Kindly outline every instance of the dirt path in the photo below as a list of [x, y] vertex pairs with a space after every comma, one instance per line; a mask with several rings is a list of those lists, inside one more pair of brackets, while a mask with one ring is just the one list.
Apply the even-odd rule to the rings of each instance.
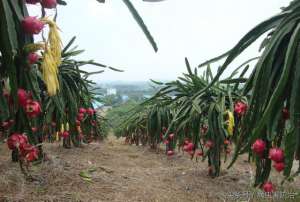
[[[46, 162], [41, 165], [32, 167], [32, 171], [38, 180], [33, 182], [26, 182], [19, 169], [18, 165], [10, 162], [9, 156], [9, 152], [4, 144], [0, 148], [0, 201], [108, 201], [121, 202], [130, 201], [168, 201], [172, 202], [181, 201], [223, 201], [227, 194], [227, 201], [233, 201], [234, 198], [229, 196], [230, 192], [238, 192], [253, 191], [249, 183], [254, 170], [241, 158], [234, 168], [228, 171], [223, 171], [219, 178], [213, 179], [207, 176], [207, 164], [203, 162], [190, 161], [187, 155], [179, 153], [175, 156], [170, 158], [165, 156], [162, 151], [157, 154], [146, 147], [141, 147], [125, 145], [123, 140], [117, 140], [114, 138], [110, 138], [104, 143], [93, 143], [83, 148], [73, 148], [68, 150], [64, 149], [58, 144], [49, 144], [45, 145], [45, 150], [49, 155], [50, 161]], [[284, 187], [286, 191], [296, 187], [300, 187], [299, 180]], [[90, 181], [82, 177], [79, 175], [89, 175]], [[273, 180], [278, 178], [273, 175]]]

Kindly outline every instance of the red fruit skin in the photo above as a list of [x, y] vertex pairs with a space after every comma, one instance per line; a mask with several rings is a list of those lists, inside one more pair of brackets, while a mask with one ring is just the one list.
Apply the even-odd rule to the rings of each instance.
[[19, 148], [21, 152], [22, 152], [22, 151], [27, 144], [28, 146], [28, 139], [26, 135], [22, 134], [23, 135], [19, 135]]
[[258, 155], [259, 155], [261, 156], [266, 148], [266, 143], [261, 139], [257, 139], [253, 144], [251, 148], [252, 148], [252, 151]]
[[41, 112], [41, 108], [40, 103], [36, 101], [28, 100], [26, 104], [25, 111], [28, 117], [33, 118], [37, 117]]
[[235, 103], [234, 108], [234, 112], [239, 116], [243, 116], [246, 112], [248, 107], [247, 104], [243, 103], [245, 102], [239, 101]]
[[20, 141], [19, 138], [19, 134], [15, 134], [17, 133], [13, 134], [7, 139], [7, 144], [9, 149], [12, 150], [13, 150], [17, 149], [17, 145], [18, 145]]
[[91, 116], [94, 114], [94, 110], [92, 108], [88, 108], [87, 110], [86, 108], [86, 113]]
[[224, 139], [224, 144], [227, 145], [231, 144], [230, 143], [230, 141], [226, 139], [225, 141]]
[[28, 138], [25, 134], [21, 134], [20, 133], [19, 138], [24, 140], [25, 143], [28, 143]]
[[163, 127], [162, 130], [164, 133], [168, 130], [167, 129], [166, 127]]
[[27, 57], [29, 65], [30, 64], [31, 65], [37, 63], [40, 57], [38, 54], [34, 53], [29, 53]]
[[205, 154], [201, 151], [198, 151], [196, 154], [196, 156], [200, 157], [204, 155]]
[[285, 119], [285, 121], [289, 119], [290, 117], [290, 116], [289, 112], [287, 108], [284, 108], [282, 111], [282, 117], [284, 121]]
[[276, 171], [280, 172], [284, 170], [285, 166], [286, 165], [282, 162], [274, 162], [276, 163], [272, 166], [276, 169]]
[[65, 138], [69, 137], [69, 132], [68, 131], [64, 131], [62, 134], [62, 137]]
[[271, 148], [269, 151], [269, 158], [274, 161], [277, 162], [282, 162], [284, 159], [284, 153], [282, 149], [280, 148]]
[[30, 35], [39, 34], [42, 30], [44, 27], [44, 23], [39, 20], [35, 17], [28, 16], [24, 18], [21, 23], [22, 28], [25, 33]]
[[23, 89], [18, 89], [17, 96], [18, 94], [18, 101], [20, 106], [25, 107], [27, 103], [28, 96], [27, 92]]
[[168, 150], [170, 151], [167, 151], [167, 155], [170, 156], [172, 156], [176, 153], [172, 150]]
[[82, 121], [84, 118], [84, 114], [82, 113], [78, 113], [77, 116], [77, 120]]
[[273, 184], [270, 182], [266, 182], [265, 184], [264, 182], [263, 189], [265, 192], [270, 193], [274, 192], [275, 189], [274, 188]]
[[184, 151], [189, 152], [193, 150], [194, 146], [194, 144], [192, 143], [188, 143], [188, 144], [184, 146]]
[[34, 146], [33, 146], [30, 144], [24, 144], [20, 149], [20, 155], [24, 157], [30, 152], [33, 150]]
[[33, 133], [37, 132], [38, 130], [38, 128], [36, 127], [32, 127], [31, 129]]
[[82, 123], [78, 120], [76, 120], [76, 126], [80, 126], [81, 124]]
[[170, 141], [166, 140], [165, 139], [164, 144], [168, 145], [166, 144], [169, 144], [169, 142]]
[[172, 134], [169, 135], [169, 139], [172, 140], [173, 140], [174, 136], [173, 132]]
[[14, 150], [19, 148], [21, 151], [28, 143], [28, 139], [26, 135], [22, 134], [15, 133], [13, 134], [8, 138], [7, 143], [9, 149]]
[[78, 112], [83, 114], [86, 113], [86, 109], [84, 108], [79, 108]]
[[35, 4], [39, 3], [39, 0], [26, 0], [26, 3], [29, 4]]
[[57, 0], [42, 0], [41, 3], [41, 5], [45, 8], [49, 9], [56, 8], [57, 4]]
[[30, 152], [26, 154], [26, 160], [29, 162], [31, 162], [37, 159], [38, 159], [38, 149], [34, 147], [33, 147], [31, 151], [30, 149]]

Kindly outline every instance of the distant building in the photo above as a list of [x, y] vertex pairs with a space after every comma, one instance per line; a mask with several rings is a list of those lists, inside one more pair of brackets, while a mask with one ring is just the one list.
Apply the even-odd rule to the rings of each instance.
[[115, 88], [108, 88], [106, 94], [109, 95], [116, 95], [117, 93], [117, 89]]
[[121, 97], [123, 102], [125, 102], [129, 100], [129, 96], [125, 95], [122, 95]]

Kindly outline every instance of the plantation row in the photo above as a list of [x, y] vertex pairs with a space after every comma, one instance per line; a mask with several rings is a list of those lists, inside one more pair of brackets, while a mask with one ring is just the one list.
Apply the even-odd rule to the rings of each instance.
[[[71, 142], [76, 148], [83, 142], [87, 143], [96, 139], [104, 139], [102, 128], [103, 119], [93, 107], [92, 103], [98, 100], [93, 88], [94, 83], [87, 77], [93, 73], [84, 71], [79, 68], [87, 64], [106, 67], [91, 60], [87, 61], [79, 61], [72, 58], [84, 52], [73, 46], [76, 37], [71, 39], [69, 43], [63, 47], [61, 41], [60, 32], [56, 23], [56, 14], [53, 19], [47, 16], [48, 10], [55, 10], [58, 5], [65, 5], [65, 1], [47, 0], [14, 0], [0, 2], [0, 29], [1, 33], [0, 44], [0, 93], [4, 96], [0, 96], [0, 135], [1, 140], [7, 139], [7, 145], [12, 151], [12, 160], [20, 163], [21, 169], [27, 177], [31, 177], [27, 169], [31, 161], [42, 160], [45, 155], [42, 148], [43, 142], [63, 141], [64, 148], [71, 148]], [[27, 4], [33, 4], [41, 7], [41, 15], [37, 17], [28, 16]], [[33, 36], [37, 36], [41, 41], [35, 42]]]
[[[190, 154], [192, 158], [196, 156], [208, 161], [208, 173], [213, 177], [219, 177], [222, 159], [227, 160], [230, 154], [232, 158], [228, 167], [231, 167], [240, 155], [247, 153], [250, 161], [254, 161], [256, 165], [256, 174], [254, 186], [260, 186], [267, 192], [273, 192], [276, 188], [268, 179], [271, 172], [280, 172], [283, 176], [283, 181], [290, 180], [299, 174], [300, 166], [296, 173], [291, 172], [294, 161], [299, 161], [300, 151], [300, 106], [299, 102], [300, 96], [300, 54], [299, 44], [300, 38], [300, 0], [295, 0], [287, 7], [282, 9], [282, 12], [264, 21], [251, 30], [229, 51], [200, 65], [193, 70], [185, 58], [187, 72], [174, 81], [166, 83], [152, 81], [156, 84], [161, 85], [161, 90], [154, 96], [133, 109], [123, 118], [123, 122], [115, 131], [116, 135], [126, 137], [126, 141], [131, 144], [136, 143], [149, 144], [152, 148], [156, 148], [162, 143], [166, 145], [166, 154], [170, 156], [174, 155], [177, 147]], [[260, 47], [260, 56], [256, 58], [251, 58], [247, 61], [232, 71], [232, 62], [262, 35], [266, 36]], [[209, 65], [225, 60], [219, 68], [214, 76]], [[224, 74], [225, 70], [231, 72], [228, 77]], [[255, 62], [254, 68], [250, 68], [250, 62]], [[200, 74], [199, 69], [206, 67]]]
[[[96, 92], [95, 83], [88, 77], [92, 75], [104, 72], [103, 67], [115, 71], [123, 71], [90, 60], [82, 61], [74, 58], [83, 52], [74, 46], [75, 36], [63, 47], [60, 34], [61, 28], [57, 24], [58, 6], [67, 6], [66, 2], [62, 0], [0, 0], [0, 95], [0, 121], [0, 142], [5, 141], [12, 152], [12, 161], [19, 162], [21, 170], [28, 179], [32, 179], [28, 168], [33, 161], [40, 162], [48, 158], [43, 151], [43, 142], [62, 141], [64, 148], [79, 147], [84, 143], [89, 143], [94, 140], [102, 140], [107, 135], [107, 121], [93, 108], [93, 103], [102, 101]], [[122, 0], [129, 10], [156, 52], [157, 46], [140, 16], [129, 0]], [[41, 9], [40, 16], [30, 16], [28, 9], [28, 4]], [[92, 65], [100, 67], [101, 71], [89, 72], [81, 70], [84, 65]], [[101, 4], [106, 1], [96, 0]]]

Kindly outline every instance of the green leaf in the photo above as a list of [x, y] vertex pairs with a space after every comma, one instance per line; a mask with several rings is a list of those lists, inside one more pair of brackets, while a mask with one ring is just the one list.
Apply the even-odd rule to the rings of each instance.
[[296, 143], [295, 139], [297, 138], [296, 135], [299, 135], [295, 129], [288, 133], [287, 133], [285, 137], [284, 138], [284, 157], [285, 165], [284, 172], [284, 176], [288, 177], [289, 176], [290, 176], [291, 171], [293, 164], [295, 151], [296, 149]]
[[155, 43], [154, 39], [146, 26], [143, 20], [139, 14], [138, 12], [130, 1], [131, 0], [123, 0], [123, 1], [131, 13], [135, 20], [138, 24], [146, 36], [148, 40], [151, 44], [155, 52], [159, 51], [158, 50], [156, 42]]

